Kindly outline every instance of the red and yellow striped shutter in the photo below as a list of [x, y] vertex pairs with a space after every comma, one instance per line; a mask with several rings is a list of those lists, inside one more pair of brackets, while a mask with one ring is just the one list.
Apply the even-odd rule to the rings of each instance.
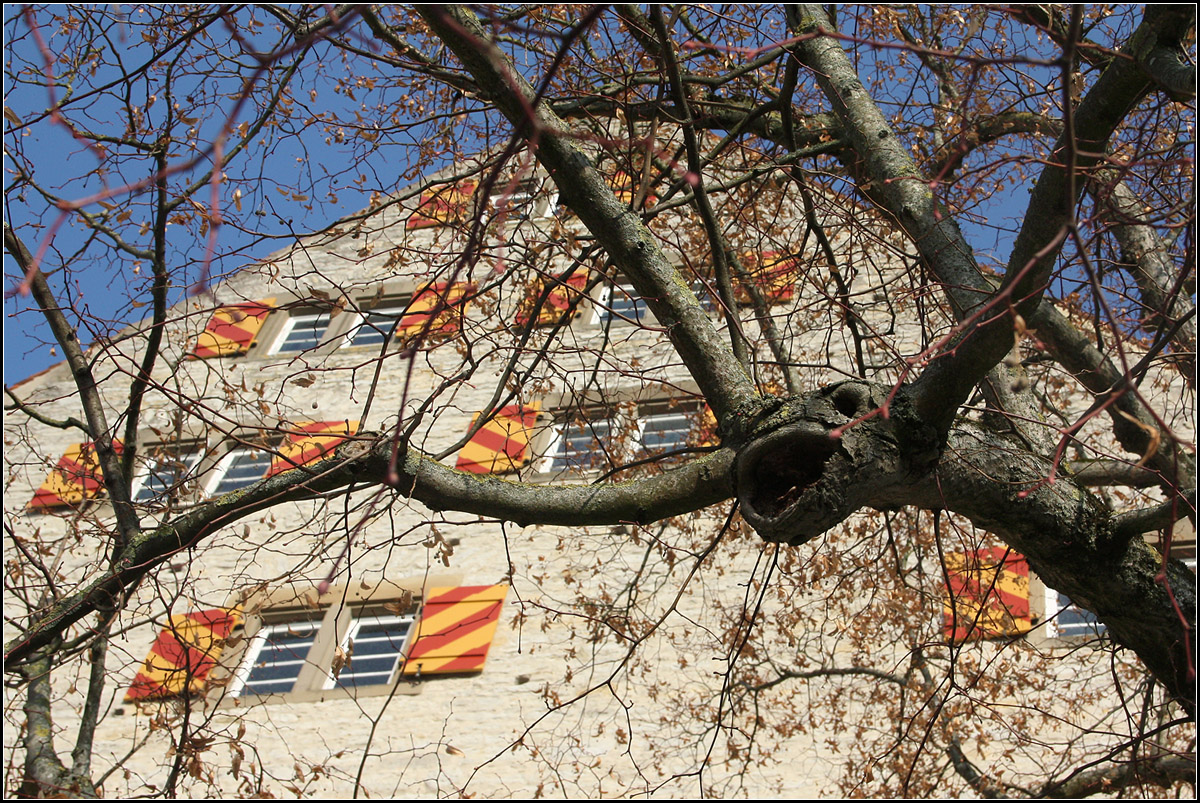
[[[526, 406], [515, 405], [502, 408], [476, 432], [460, 452], [456, 464], [456, 469], [479, 474], [501, 474], [514, 472], [528, 463], [531, 457], [529, 443], [533, 436], [541, 404], [534, 403]], [[478, 418], [478, 414], [472, 417], [471, 426], [475, 425]]]
[[946, 567], [949, 580], [948, 595], [944, 605], [944, 634], [952, 644], [966, 640], [1017, 636], [1029, 632], [1032, 628], [1029, 594], [1029, 568], [1025, 558], [1001, 546], [964, 553], [946, 555]]
[[702, 409], [699, 425], [699, 442], [697, 445], [701, 447], [710, 447], [718, 445], [720, 441], [719, 436], [719, 429], [717, 420], [710, 406], [706, 403]]
[[298, 425], [288, 431], [289, 442], [281, 447], [264, 477], [270, 477], [282, 472], [313, 462], [323, 457], [356, 432], [359, 421], [343, 421], [313, 422]]
[[259, 301], [225, 306], [215, 310], [204, 331], [199, 337], [190, 357], [199, 359], [246, 354], [274, 305], [275, 299], [269, 298]]
[[169, 623], [159, 634], [142, 666], [124, 697], [126, 703], [202, 692], [210, 673], [219, 658], [225, 642], [233, 629], [242, 620], [240, 608], [229, 609], [215, 609], [180, 615], [173, 615]]
[[[796, 260], [774, 251], [767, 251], [760, 254], [749, 252], [742, 254], [742, 261], [748, 272], [751, 280], [763, 294], [768, 304], [775, 304], [790, 301], [794, 295], [794, 285], [799, 266]], [[740, 286], [734, 289], [736, 301], [742, 305], [752, 304], [749, 293], [744, 287]]]
[[406, 229], [419, 229], [440, 226], [461, 221], [464, 217], [477, 184], [473, 181], [462, 181], [454, 185], [430, 190], [423, 193], [416, 209], [406, 222]]
[[482, 671], [508, 588], [507, 583], [493, 586], [469, 586], [434, 589], [424, 603], [413, 644], [406, 659], [403, 671], [406, 675], [473, 672]]
[[[578, 301], [585, 291], [589, 278], [587, 270], [578, 269], [564, 282], [556, 282], [541, 307], [536, 310], [535, 326], [539, 327], [556, 325], [569, 309], [572, 303], [576, 304], [575, 315], [580, 311]], [[515, 321], [520, 327], [529, 323], [534, 313], [533, 305], [538, 301], [544, 291], [546, 284], [541, 280], [534, 284], [526, 301], [517, 312]]]
[[[71, 445], [27, 505], [29, 509], [45, 509], [72, 506], [98, 495], [104, 490], [102, 470], [99, 466], [94, 444], [90, 442]], [[114, 449], [119, 453], [123, 450], [121, 441], [113, 440]]]
[[[471, 283], [435, 283], [424, 286], [414, 297], [398, 325], [398, 332], [405, 338], [414, 337], [424, 332], [428, 334], [451, 334], [460, 330], [462, 317], [465, 313], [468, 305], [464, 298], [469, 293], [474, 291], [475, 285]], [[430, 316], [434, 316], [433, 320], [429, 323]]]

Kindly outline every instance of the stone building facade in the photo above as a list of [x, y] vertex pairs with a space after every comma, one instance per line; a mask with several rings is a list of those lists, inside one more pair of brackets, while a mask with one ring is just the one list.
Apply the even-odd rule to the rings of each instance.
[[[139, 587], [114, 626], [108, 660], [111, 677], [96, 738], [97, 760], [119, 767], [104, 784], [113, 794], [153, 792], [181, 767], [185, 794], [574, 796], [828, 794], [855, 729], [776, 735], [774, 753], [760, 761], [740, 761], [705, 723], [713, 681], [728, 657], [696, 649], [695, 631], [718, 632], [764, 556], [746, 533], [713, 539], [726, 523], [727, 506], [648, 527], [557, 528], [431, 511], [384, 486], [364, 486], [273, 506], [234, 521], [194, 548], [182, 549]], [[479, 173], [461, 169], [277, 251], [173, 308], [138, 436], [133, 500], [149, 525], [282, 472], [300, 472], [349, 442], [401, 435], [433, 459], [464, 470], [548, 483], [593, 480], [627, 463], [658, 472], [715, 442], [704, 401], [645, 304], [613, 268], [591, 255], [586, 232], [557, 204], [549, 181], [534, 171], [500, 178], [484, 193]], [[796, 364], [814, 386], [862, 373], [894, 380], [935, 313], [897, 290], [911, 263], [867, 224], [837, 220], [834, 204], [821, 211], [849, 277], [812, 271], [816, 247], [778, 189], [763, 184], [746, 214], [768, 219], [744, 245], [744, 261]], [[112, 515], [86, 449], [66, 431], [8, 417], [5, 511], [61, 551], [57, 565], [75, 581], [96, 574], [103, 558], [93, 536]], [[946, 633], [1046, 639], [1097, 632], [1089, 618], [1031, 580], [1019, 561], [982, 545], [963, 552], [957, 571], [958, 618]], [[111, 420], [119, 421], [127, 401], [128, 374], [145, 349], [147, 328], [135, 327], [90, 352], [111, 367], [102, 390]], [[50, 419], [79, 414], [68, 369], [61, 364], [14, 388]], [[705, 296], [693, 222], [656, 224], [661, 243]], [[755, 356], [760, 385], [779, 388], [750, 294], [743, 287], [737, 317]], [[703, 565], [705, 547], [721, 554], [721, 573], [697, 589], [680, 579]], [[83, 675], [57, 677], [69, 735]], [[9, 693], [5, 750], [14, 750], [21, 699]], [[993, 601], [975, 607], [979, 573], [994, 579]], [[654, 633], [653, 655], [633, 652], [642, 633]], [[632, 181], [614, 173], [614, 186], [636, 204]], [[831, 312], [830, 299], [842, 299], [848, 316]], [[20, 617], [18, 600], [8, 599], [5, 612]]]

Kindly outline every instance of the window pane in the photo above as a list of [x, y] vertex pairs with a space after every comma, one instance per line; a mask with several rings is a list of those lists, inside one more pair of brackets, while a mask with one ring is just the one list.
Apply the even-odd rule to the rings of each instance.
[[285, 327], [285, 334], [275, 350], [276, 353], [305, 351], [314, 348], [320, 344], [322, 336], [330, 321], [330, 313], [317, 313], [294, 315], [290, 318]]
[[352, 334], [349, 346], [370, 346], [379, 347], [392, 330], [396, 322], [403, 315], [403, 308], [375, 310], [365, 314], [362, 321]]
[[355, 620], [343, 648], [349, 653], [351, 639], [353, 643], [349, 664], [343, 668], [335, 681], [331, 679], [330, 685], [346, 688], [371, 685], [386, 684], [391, 681], [404, 650], [414, 619], [413, 615], [403, 616], [363, 617]]
[[271, 465], [273, 457], [270, 453], [258, 450], [240, 449], [235, 451], [224, 461], [225, 471], [210, 492], [212, 496], [219, 495], [248, 486], [262, 478]]
[[670, 412], [645, 416], [642, 434], [642, 447], [646, 452], [654, 453], [675, 451], [686, 447], [691, 429], [691, 421], [685, 412]]
[[551, 470], [557, 471], [568, 470], [584, 470], [602, 465], [606, 462], [605, 450], [598, 445], [608, 440], [612, 427], [612, 421], [607, 419], [599, 419], [582, 424], [565, 425], [560, 432], [551, 461]]
[[139, 503], [147, 503], [166, 495], [181, 483], [189, 470], [198, 460], [199, 452], [188, 452], [175, 456], [164, 456], [153, 458], [149, 461], [146, 474], [132, 501]]
[[649, 316], [649, 308], [631, 285], [620, 285], [606, 288], [602, 294], [600, 305], [597, 310], [599, 324], [614, 318], [616, 322], [640, 322]]
[[1060, 592], [1055, 592], [1059, 611], [1054, 621], [1057, 635], [1061, 637], [1074, 636], [1098, 636], [1106, 631], [1105, 625], [1099, 621], [1095, 614], [1072, 603], [1068, 597]]
[[293, 689], [307, 658], [309, 650], [314, 642], [319, 626], [317, 622], [303, 620], [265, 626], [255, 637], [250, 647], [240, 675], [243, 679], [243, 685], [235, 691], [233, 695], [285, 693]]
[[718, 309], [719, 305], [717, 300], [704, 282], [699, 279], [694, 279], [690, 285], [699, 302], [701, 307], [708, 313], [713, 313]]

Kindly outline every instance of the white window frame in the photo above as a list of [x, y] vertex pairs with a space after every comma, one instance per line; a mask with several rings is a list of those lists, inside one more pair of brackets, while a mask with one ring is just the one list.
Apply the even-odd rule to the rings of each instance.
[[[615, 324], [633, 326], [645, 326], [658, 324], [658, 320], [650, 306], [629, 281], [625, 280], [615, 281], [607, 280], [601, 283], [599, 295], [594, 297], [591, 325], [600, 326], [610, 319]], [[697, 278], [689, 285], [705, 313], [710, 316], [716, 313], [720, 305], [709, 293], [706, 286]], [[612, 301], [616, 290], [621, 290], [619, 309], [614, 310]], [[631, 311], [642, 310], [639, 315], [628, 314], [625, 310], [627, 305]]]
[[[214, 468], [212, 476], [206, 484], [205, 495], [211, 497], [222, 495], [246, 487], [263, 478], [269, 470], [271, 463], [274, 459], [274, 455], [267, 449], [240, 446], [231, 450], [223, 456]], [[256, 479], [222, 491], [217, 491], [236, 462], [245, 457], [263, 455], [268, 461], [261, 474]]]
[[[639, 458], [650, 457], [656, 454], [674, 452], [688, 447], [688, 437], [692, 432], [694, 423], [690, 417], [697, 411], [681, 405], [664, 411], [643, 413], [639, 408], [637, 420], [637, 446]], [[645, 434], [647, 425], [654, 418], [679, 417], [683, 418], [686, 426], [683, 430], [675, 429], [669, 430], [673, 432], [683, 431], [683, 438], [679, 443], [665, 448], [658, 447], [652, 451], [646, 447]]]
[[491, 198], [492, 205], [498, 212], [503, 202], [505, 217], [510, 220], [532, 220], [552, 218], [558, 199], [558, 192], [552, 189], [547, 192], [545, 182], [535, 179], [529, 179], [517, 182], [516, 187], [510, 192], [505, 191], [510, 185], [505, 182]]
[[[297, 311], [288, 315], [268, 352], [269, 355], [301, 353], [320, 347], [326, 342], [326, 336], [332, 324], [332, 312], [327, 310], [318, 310], [314, 311]], [[314, 330], [323, 317], [324, 325], [320, 327], [320, 333], [316, 337], [316, 341], [313, 345], [302, 348], [286, 348], [288, 339], [299, 326], [305, 323], [314, 323]]]
[[[420, 588], [459, 585], [459, 576], [424, 576], [407, 578], [402, 584], [387, 583], [374, 588], [331, 588], [318, 599], [283, 588], [240, 603], [248, 611], [243, 638], [237, 639], [238, 647], [226, 651], [222, 671], [225, 679], [211, 686], [226, 704], [239, 705], [245, 700], [266, 703], [296, 703], [397, 694], [418, 695], [423, 685], [416, 676], [399, 683], [404, 662], [416, 638], [422, 611]], [[334, 678], [334, 667], [348, 658], [341, 667]]]
[[[1106, 625], [1091, 612], [1071, 602], [1068, 596], [1044, 584], [1044, 604], [1046, 628], [1046, 637], [1051, 638], [1094, 639], [1106, 633]], [[1065, 626], [1060, 622], [1064, 612], [1084, 620], [1077, 623], [1073, 622]], [[1064, 599], [1068, 604], [1063, 604]]]
[[[381, 332], [376, 333], [369, 321], [372, 316], [391, 317], [395, 319], [398, 327], [399, 321], [404, 317], [409, 305], [409, 300], [395, 303], [355, 313], [355, 322], [345, 336], [342, 348], [379, 348], [386, 335]], [[355, 339], [364, 328], [372, 332], [373, 337], [377, 334], [382, 339], [378, 342], [360, 343], [355, 343]], [[393, 337], [396, 330], [393, 327], [392, 331]]]
[[[615, 461], [642, 460], [686, 448], [695, 423], [694, 418], [700, 408], [698, 404], [690, 400], [686, 400], [666, 409], [661, 409], [661, 405], [670, 404], [665, 400], [651, 400], [638, 403], [633, 411], [614, 409], [604, 416], [603, 410], [596, 410], [592, 416], [587, 414], [592, 411], [584, 408], [585, 423], [577, 423], [578, 409], [555, 411], [549, 434], [536, 470], [543, 475], [584, 474], [597, 471], [607, 465], [607, 460], [599, 459], [589, 466], [572, 465], [568, 460], [570, 455], [582, 454], [585, 450], [577, 449], [568, 455], [563, 453], [569, 430], [586, 428], [587, 433], [600, 442], [605, 442], [613, 432], [634, 431], [630, 443], [619, 452], [612, 455]], [[666, 416], [683, 418], [686, 426], [678, 443], [664, 448], [656, 446], [653, 451], [646, 448], [645, 440], [646, 426], [653, 419]], [[591, 434], [600, 424], [605, 427], [600, 433]], [[585, 437], [582, 430], [578, 436], [581, 440]]]
[[[177, 455], [152, 456], [148, 459], [136, 476], [131, 491], [131, 499], [135, 504], [150, 505], [163, 498], [166, 493], [178, 487], [191, 478], [190, 474], [203, 457], [204, 450], [197, 445], [192, 448]], [[177, 471], [171, 478], [169, 483], [146, 498], [139, 498], [144, 490], [150, 485], [152, 480], [164, 465]]]
[[[592, 325], [601, 326], [611, 320], [612, 324], [637, 326], [655, 323], [656, 319], [648, 305], [632, 285], [626, 282], [604, 282], [601, 288], [600, 294], [594, 305]], [[619, 289], [620, 293], [618, 309], [614, 309], [613, 301]], [[631, 312], [635, 313], [640, 308], [640, 314], [625, 314], [627, 302]]]
[[[592, 440], [602, 440], [619, 426], [618, 415], [611, 414], [606, 417], [588, 418], [582, 425], [571, 420], [557, 421], [552, 427], [552, 436], [539, 467], [539, 471], [546, 474], [585, 473], [596, 471], [604, 462], [599, 462], [584, 466], [575, 466], [567, 462], [559, 466], [559, 461], [567, 459], [571, 456], [583, 453], [582, 449], [568, 454], [560, 452], [568, 442], [568, 430], [575, 428], [587, 431]], [[592, 432], [598, 424], [602, 424], [607, 428], [603, 434]]]
[[[295, 691], [304, 668], [310, 664], [309, 657], [317, 643], [323, 624], [323, 618], [294, 618], [273, 623], [264, 623], [249, 641], [242, 656], [229, 688], [229, 696], [237, 698], [249, 693], [256, 696], [283, 695]], [[295, 674], [290, 676], [291, 684], [285, 689], [272, 690], [264, 692], [254, 691], [247, 692], [253, 671], [257, 667], [260, 657], [270, 638], [276, 634], [289, 632], [302, 625], [307, 627], [307, 645], [303, 655], [296, 655], [282, 662], [295, 667]]]
[[[371, 615], [358, 611], [353, 613], [350, 626], [338, 645], [343, 655], [348, 657], [348, 662], [335, 677], [332, 667], [326, 674], [325, 689], [342, 688], [355, 691], [361, 688], [389, 685], [394, 681], [396, 674], [403, 662], [416, 629], [417, 618], [414, 613], [403, 614]], [[361, 652], [364, 642], [360, 632], [367, 626], [390, 624], [406, 624], [406, 630], [399, 647], [390, 653], [392, 659], [391, 666], [385, 678], [377, 682], [358, 684], [345, 684], [347, 679], [356, 677], [355, 661], [390, 655], [386, 652], [369, 656]], [[378, 671], [370, 674], [377, 675]]]

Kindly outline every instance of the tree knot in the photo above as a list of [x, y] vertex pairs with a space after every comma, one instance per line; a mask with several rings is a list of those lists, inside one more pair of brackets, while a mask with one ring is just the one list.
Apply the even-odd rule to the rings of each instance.
[[928, 471], [936, 461], [937, 448], [929, 449], [927, 427], [908, 416], [907, 405], [892, 401], [893, 414], [885, 418], [880, 412], [890, 388], [852, 379], [803, 396], [790, 398], [758, 427], [740, 451], [733, 471], [742, 515], [765, 540], [798, 545], [820, 535], [862, 507], [894, 507], [897, 491]]

